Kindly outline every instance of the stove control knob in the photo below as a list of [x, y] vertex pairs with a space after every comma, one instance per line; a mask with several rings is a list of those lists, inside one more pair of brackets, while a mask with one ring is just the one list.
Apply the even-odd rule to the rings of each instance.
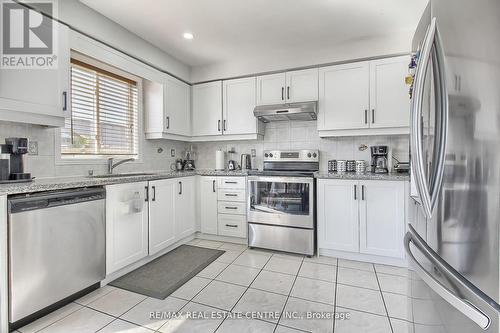
[[273, 155], [272, 152], [271, 154], [270, 152], [269, 157], [271, 157], [272, 159]]
[[308, 152], [307, 157], [311, 158], [312, 154], [310, 152], [309, 154]]
[[266, 158], [270, 156], [269, 155], [268, 153], [265, 153], [265, 156]]
[[313, 157], [316, 158], [317, 156], [317, 154], [315, 153], [313, 153]]

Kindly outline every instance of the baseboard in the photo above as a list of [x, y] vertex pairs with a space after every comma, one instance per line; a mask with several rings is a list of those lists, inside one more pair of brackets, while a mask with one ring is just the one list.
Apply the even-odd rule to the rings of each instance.
[[224, 236], [214, 235], [210, 234], [206, 234], [199, 232], [197, 232], [195, 236], [196, 238], [200, 239], [216, 241], [234, 243], [248, 245], [247, 238], [243, 238]]
[[402, 267], [408, 267], [408, 263], [406, 259], [402, 259], [394, 258], [372, 255], [363, 254], [359, 253], [348, 252], [326, 249], [319, 249], [318, 253], [323, 256], [334, 257], [342, 259], [360, 261], [388, 265]]

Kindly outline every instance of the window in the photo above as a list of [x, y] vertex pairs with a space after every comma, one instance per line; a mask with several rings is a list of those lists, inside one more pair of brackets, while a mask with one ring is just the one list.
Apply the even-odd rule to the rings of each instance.
[[132, 80], [75, 59], [71, 59], [71, 116], [66, 118], [65, 126], [61, 131], [61, 151], [62, 157], [95, 157], [111, 155], [117, 155], [138, 156], [138, 83]]

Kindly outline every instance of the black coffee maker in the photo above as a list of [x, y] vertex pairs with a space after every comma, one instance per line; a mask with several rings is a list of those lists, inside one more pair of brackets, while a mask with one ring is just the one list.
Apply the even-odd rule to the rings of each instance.
[[10, 174], [9, 179], [12, 181], [22, 181], [31, 180], [31, 174], [25, 172], [25, 156], [28, 152], [28, 138], [6, 138], [5, 143], [9, 146], [10, 154]]
[[376, 173], [388, 173], [388, 146], [372, 146], [370, 147], [371, 151], [371, 172]]

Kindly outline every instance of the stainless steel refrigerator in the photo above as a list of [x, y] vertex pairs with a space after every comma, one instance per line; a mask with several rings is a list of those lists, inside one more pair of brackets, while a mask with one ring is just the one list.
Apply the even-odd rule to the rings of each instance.
[[405, 238], [405, 246], [410, 264], [415, 273], [409, 281], [411, 319], [414, 323], [415, 332], [446, 332], [452, 333], [499, 332], [499, 307], [500, 161], [500, 0], [431, 0], [417, 28], [413, 42], [413, 53], [416, 66], [411, 95], [411, 127], [410, 146], [412, 171], [409, 230]]

